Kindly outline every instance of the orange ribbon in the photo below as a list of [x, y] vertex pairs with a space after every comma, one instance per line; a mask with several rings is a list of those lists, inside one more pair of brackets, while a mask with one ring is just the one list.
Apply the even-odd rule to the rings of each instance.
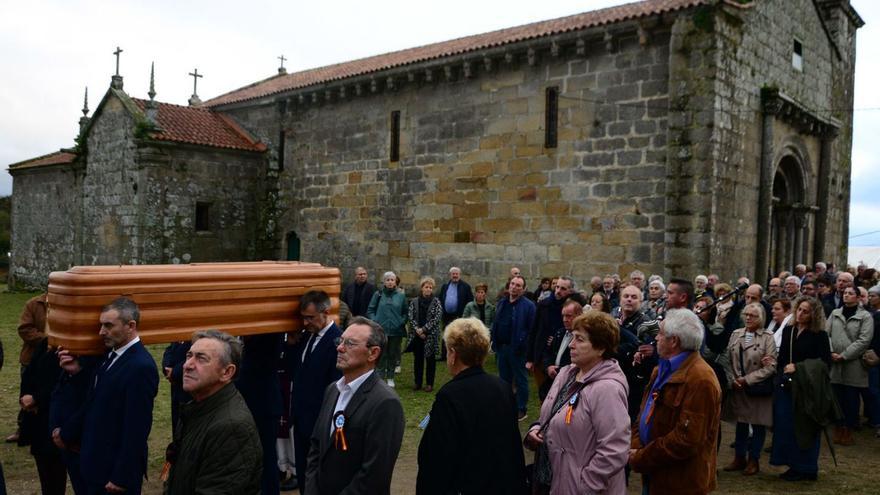
[[651, 406], [645, 419], [645, 424], [649, 424], [653, 415], [657, 399], [659, 397], [659, 393], [655, 391], [655, 392], [652, 393], [652, 401]]
[[336, 428], [334, 436], [335, 438], [335, 445], [338, 450], [345, 451], [348, 449], [346, 440], [343, 428], [339, 427], [340, 428]]

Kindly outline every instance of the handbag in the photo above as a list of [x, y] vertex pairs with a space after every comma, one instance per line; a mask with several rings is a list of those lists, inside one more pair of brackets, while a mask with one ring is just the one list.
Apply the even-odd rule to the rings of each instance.
[[[771, 396], [774, 390], [773, 377], [771, 376], [759, 382], [749, 385], [748, 384], [744, 387], [744, 391], [747, 396], [754, 397], [764, 397]], [[740, 369], [742, 376], [745, 377], [744, 362], [744, 351], [741, 343], [739, 351]]]
[[865, 351], [861, 357], [861, 362], [865, 368], [869, 368], [877, 366], [880, 362], [880, 357], [873, 349], [869, 349]]
[[[549, 493], [549, 489], [552, 479], [552, 470], [549, 458], [549, 453], [545, 443], [540, 443], [535, 450], [535, 462], [526, 466], [527, 474], [528, 472], [527, 482], [531, 488], [530, 493]], [[566, 400], [555, 403], [551, 413], [545, 421], [540, 425], [538, 433], [543, 434], [552, 419], [564, 405], [568, 404], [575, 395], [579, 393], [585, 387], [586, 383], [581, 383], [576, 381], [577, 374], [573, 373], [571, 377], [572, 382], [566, 385], [566, 389], [570, 392]], [[578, 383], [572, 390], [568, 390], [572, 383]]]

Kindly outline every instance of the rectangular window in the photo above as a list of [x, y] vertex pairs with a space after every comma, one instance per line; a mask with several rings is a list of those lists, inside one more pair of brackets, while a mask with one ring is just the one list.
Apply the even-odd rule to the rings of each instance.
[[390, 138], [390, 161], [395, 162], [399, 161], [400, 155], [400, 111], [392, 111], [391, 115]]
[[557, 148], [558, 124], [558, 107], [559, 87], [547, 87], [546, 92], [545, 119], [545, 139], [544, 148]]
[[284, 170], [284, 152], [285, 148], [286, 132], [283, 130], [280, 131], [278, 146], [278, 171], [281, 172]]
[[796, 70], [801, 71], [803, 70], [803, 49], [802, 44], [798, 39], [794, 39], [793, 45], [792, 60], [792, 65]]
[[211, 204], [207, 202], [197, 202], [196, 207], [195, 230], [198, 231], [210, 231], [210, 208]]

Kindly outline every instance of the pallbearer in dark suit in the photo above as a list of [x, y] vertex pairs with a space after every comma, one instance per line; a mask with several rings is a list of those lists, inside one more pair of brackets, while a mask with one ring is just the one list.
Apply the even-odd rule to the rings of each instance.
[[454, 321], [447, 326], [443, 336], [447, 347], [447, 365], [454, 378], [440, 389], [431, 410], [430, 419], [419, 446], [416, 494], [444, 495], [449, 493], [515, 495], [526, 493], [526, 479], [524, 458], [518, 426], [518, 411], [516, 401], [509, 384], [483, 370], [482, 366], [488, 354], [490, 343], [489, 331], [478, 318], [462, 318]]
[[277, 374], [283, 347], [283, 334], [274, 333], [248, 336], [243, 338], [243, 351], [241, 365], [235, 384], [251, 412], [259, 433], [263, 452], [263, 474], [261, 488], [262, 495], [278, 495], [280, 491], [280, 480], [277, 463], [276, 439], [282, 411], [282, 399]]
[[293, 382], [292, 401], [292, 418], [294, 438], [294, 452], [298, 485], [304, 488], [306, 475], [306, 462], [309, 446], [309, 441], [320, 411], [322, 401], [327, 387], [341, 377], [341, 373], [336, 366], [336, 340], [343, 332], [330, 318], [329, 314], [331, 303], [329, 296], [323, 291], [309, 291], [300, 298], [300, 311], [305, 329], [297, 344], [286, 356], [286, 364]]
[[328, 387], [311, 437], [307, 465], [305, 495], [334, 495], [338, 493], [380, 495], [389, 494], [393, 470], [401, 445], [405, 421], [401, 404], [397, 394], [376, 375], [375, 368], [387, 342], [381, 327], [373, 321], [356, 316], [342, 335], [337, 346], [337, 367], [344, 376]]
[[[84, 405], [64, 428], [56, 428], [52, 434], [57, 446], [80, 443], [81, 471], [89, 493], [114, 493], [139, 494], [147, 466], [147, 439], [151, 430], [153, 403], [158, 387], [159, 376], [155, 361], [140, 341], [137, 331], [139, 311], [133, 300], [119, 297], [101, 310], [99, 333], [110, 352], [97, 369]], [[76, 357], [63, 350], [58, 353], [60, 366], [72, 376], [82, 370]]]
[[183, 365], [186, 360], [186, 356], [192, 344], [191, 341], [169, 343], [164, 352], [162, 362], [163, 374], [170, 384], [172, 433], [177, 431], [180, 405], [190, 401], [192, 398], [182, 389]]

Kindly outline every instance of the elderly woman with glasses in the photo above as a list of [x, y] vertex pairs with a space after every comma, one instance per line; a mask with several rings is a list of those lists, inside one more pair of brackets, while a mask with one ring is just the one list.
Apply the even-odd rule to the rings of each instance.
[[626, 378], [614, 357], [620, 340], [620, 331], [617, 323], [609, 314], [599, 311], [587, 311], [572, 322], [570, 349], [571, 364], [560, 370], [541, 408], [540, 421], [531, 426], [525, 440], [526, 447], [536, 451], [535, 484], [549, 485], [549, 494], [589, 493], [626, 494], [625, 468], [629, 454], [630, 438], [630, 421], [628, 411], [628, 386]]
[[[773, 334], [764, 328], [765, 315], [763, 306], [759, 303], [750, 303], [744, 307], [741, 314], [746, 326], [734, 331], [730, 338], [727, 348], [728, 357], [726, 370], [731, 388], [722, 411], [722, 420], [736, 424], [735, 448], [735, 459], [723, 469], [726, 471], [742, 471], [743, 475], [753, 475], [759, 472], [759, 459], [765, 440], [767, 427], [773, 425], [773, 390], [772, 381], [776, 368], [775, 362], [777, 350]], [[749, 433], [750, 427], [752, 432], [751, 439]]]
[[453, 378], [439, 390], [430, 412], [428, 422], [418, 449], [418, 470], [415, 494], [447, 494], [454, 493], [473, 494], [522, 495], [527, 492], [523, 451], [521, 447], [518, 425], [518, 408], [509, 384], [483, 370], [483, 366], [490, 347], [489, 331], [479, 319], [471, 317], [454, 320], [446, 327], [444, 335], [447, 351], [447, 367]]

